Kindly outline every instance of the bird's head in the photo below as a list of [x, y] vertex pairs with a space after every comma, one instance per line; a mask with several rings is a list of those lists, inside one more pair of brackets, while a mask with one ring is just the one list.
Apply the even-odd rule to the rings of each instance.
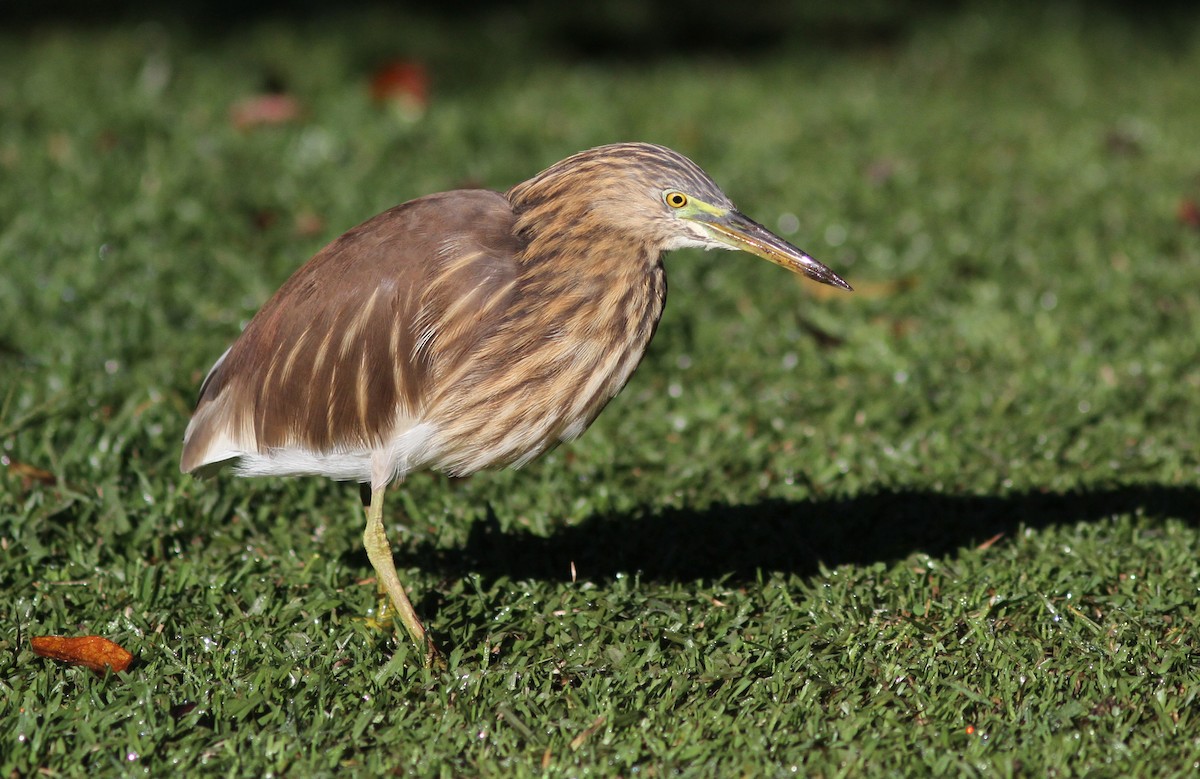
[[826, 284], [848, 289], [852, 288], [829, 268], [741, 213], [709, 176], [691, 160], [665, 147], [643, 143], [624, 143], [599, 147], [571, 156], [509, 191], [509, 199], [528, 225], [571, 225], [600, 234], [625, 234], [662, 252], [688, 247], [743, 250]]

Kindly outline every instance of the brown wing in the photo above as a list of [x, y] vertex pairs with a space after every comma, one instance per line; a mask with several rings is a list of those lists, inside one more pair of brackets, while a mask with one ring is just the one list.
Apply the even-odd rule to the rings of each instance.
[[452, 369], [501, 317], [514, 287], [518, 241], [514, 238], [512, 209], [500, 194], [481, 190], [463, 190], [428, 196], [390, 209], [337, 238], [295, 273], [264, 306], [206, 378], [184, 441], [181, 470], [188, 472], [254, 452], [297, 446], [316, 452], [374, 448], [396, 432], [397, 425], [418, 421], [434, 375]]

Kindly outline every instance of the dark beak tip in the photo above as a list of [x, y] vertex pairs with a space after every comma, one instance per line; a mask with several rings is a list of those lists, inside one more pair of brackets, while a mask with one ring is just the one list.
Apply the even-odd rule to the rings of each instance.
[[711, 224], [719, 231], [738, 240], [739, 244], [729, 244], [731, 248], [746, 250], [803, 274], [819, 282], [852, 292], [854, 288], [832, 270], [805, 252], [739, 212], [731, 212], [726, 219]]
[[816, 281], [848, 291], [853, 292], [853, 287], [838, 275], [826, 266], [817, 263], [819, 268], [808, 269], [808, 275]]

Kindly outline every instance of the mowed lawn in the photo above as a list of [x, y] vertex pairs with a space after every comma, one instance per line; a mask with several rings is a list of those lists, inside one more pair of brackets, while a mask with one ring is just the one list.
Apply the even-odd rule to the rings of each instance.
[[[250, 18], [32, 22], [0, 31], [0, 775], [459, 776], [1188, 776], [1200, 762], [1200, 15], [1185, 9], [1119, 13], [1107, 5], [1056, 3], [1018, 13], [1000, 4], [810, 12], [784, 5], [752, 17], [707, 4], [709, 23], [603, 4], [580, 19], [500, 6], [461, 18], [371, 9]], [[642, 368], [584, 437], [525, 468], [454, 480], [423, 472], [389, 493], [386, 520], [402, 577], [448, 657], [447, 670], [425, 670], [404, 637], [371, 626], [376, 594], [356, 488], [320, 479], [194, 480], [177, 472], [181, 439], [201, 378], [266, 298], [322, 244], [382, 209], [421, 194], [463, 186], [504, 189], [573, 152], [619, 139], [662, 142], [696, 159], [749, 215], [808, 250], [857, 287], [852, 295], [820, 287], [747, 255], [685, 251], [668, 257], [668, 308]], [[98, 634], [130, 650], [135, 664], [106, 677], [34, 654], [31, 637]]]

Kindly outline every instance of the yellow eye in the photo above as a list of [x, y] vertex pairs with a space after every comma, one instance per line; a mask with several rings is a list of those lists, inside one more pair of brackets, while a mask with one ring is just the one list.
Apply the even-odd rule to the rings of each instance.
[[687, 204], [688, 200], [687, 196], [677, 191], [671, 191], [665, 194], [665, 201], [670, 207], [678, 209], [683, 207]]

